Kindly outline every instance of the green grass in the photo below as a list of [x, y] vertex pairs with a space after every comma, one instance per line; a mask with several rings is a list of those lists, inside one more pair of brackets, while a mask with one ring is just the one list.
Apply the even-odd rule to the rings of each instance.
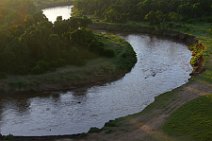
[[175, 112], [174, 112], [168, 120], [163, 127], [163, 130], [170, 135], [182, 140], [189, 141], [211, 141], [212, 139], [212, 95], [208, 95], [206, 96], [202, 96], [186, 104], [180, 108]]

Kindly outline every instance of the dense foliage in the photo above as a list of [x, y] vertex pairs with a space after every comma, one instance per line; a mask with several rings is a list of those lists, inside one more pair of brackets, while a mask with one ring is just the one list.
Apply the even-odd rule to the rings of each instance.
[[200, 18], [207, 20], [212, 20], [207, 18], [212, 15], [212, 4], [211, 0], [75, 0], [75, 14], [87, 15], [91, 15], [108, 21], [117, 22], [121, 22], [129, 20], [139, 21], [143, 21], [145, 20], [149, 21], [154, 24], [155, 23], [159, 23], [167, 21], [183, 21], [191, 19]]
[[62, 17], [58, 17], [56, 22], [53, 24], [43, 15], [41, 11], [37, 10], [36, 8], [30, 0], [1, 0], [0, 3], [0, 64], [0, 73], [1, 75], [5, 73], [14, 74], [18, 74], [41, 73], [46, 71], [60, 66], [69, 65], [82, 65], [85, 61], [93, 58], [99, 55], [109, 57], [113, 57], [113, 52], [111, 51], [104, 50], [103, 45], [98, 40], [97, 35], [92, 32], [86, 29], [86, 27], [91, 21], [85, 17], [73, 17], [68, 20], [62, 20]]

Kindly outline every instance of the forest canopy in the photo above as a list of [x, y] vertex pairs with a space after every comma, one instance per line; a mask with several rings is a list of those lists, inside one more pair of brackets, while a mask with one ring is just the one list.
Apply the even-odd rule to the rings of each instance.
[[211, 18], [209, 18], [212, 14], [212, 4], [211, 0], [75, 0], [75, 14], [84, 15], [91, 15], [103, 19], [107, 21], [116, 22], [121, 22], [130, 20], [137, 21], [149, 21], [153, 23], [159, 22], [172, 21], [186, 21], [192, 19], [198, 19], [202, 18], [204, 20], [211, 21]]

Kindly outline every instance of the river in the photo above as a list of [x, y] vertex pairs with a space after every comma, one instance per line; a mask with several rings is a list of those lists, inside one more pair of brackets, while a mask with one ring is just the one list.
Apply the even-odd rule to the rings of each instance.
[[[7, 97], [2, 97], [0, 100], [0, 130], [1, 134], [6, 135], [11, 134], [16, 135], [31, 136], [54, 135], [61, 135], [81, 133], [85, 133], [92, 127], [102, 128], [107, 121], [121, 117], [140, 112], [148, 105], [153, 102], [155, 97], [161, 94], [172, 90], [188, 82], [192, 68], [190, 64], [191, 53], [185, 45], [171, 41], [143, 35], [128, 34], [122, 37], [125, 39], [131, 44], [137, 55], [137, 62], [134, 68], [120, 80], [99, 86], [94, 86], [88, 89], [79, 89], [75, 91], [59, 92], [55, 92], [51, 94], [47, 94], [42, 96], [34, 94], [24, 94]], [[67, 19], [67, 12], [70, 17], [70, 6], [61, 7], [45, 9], [44, 12], [50, 21], [54, 22], [58, 14], [65, 14], [64, 19]]]

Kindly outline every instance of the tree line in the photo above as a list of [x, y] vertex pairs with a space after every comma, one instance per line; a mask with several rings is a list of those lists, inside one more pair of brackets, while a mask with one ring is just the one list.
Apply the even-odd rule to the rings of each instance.
[[211, 0], [77, 0], [74, 2], [75, 8], [75, 14], [82, 15], [88, 15], [98, 17], [104, 20], [112, 22], [122, 22], [131, 20], [134, 21], [148, 21], [152, 23], [158, 23], [170, 21], [175, 22], [183, 21], [187, 21], [193, 19], [198, 19], [202, 18], [204, 20], [211, 22], [212, 8], [212, 4]]

